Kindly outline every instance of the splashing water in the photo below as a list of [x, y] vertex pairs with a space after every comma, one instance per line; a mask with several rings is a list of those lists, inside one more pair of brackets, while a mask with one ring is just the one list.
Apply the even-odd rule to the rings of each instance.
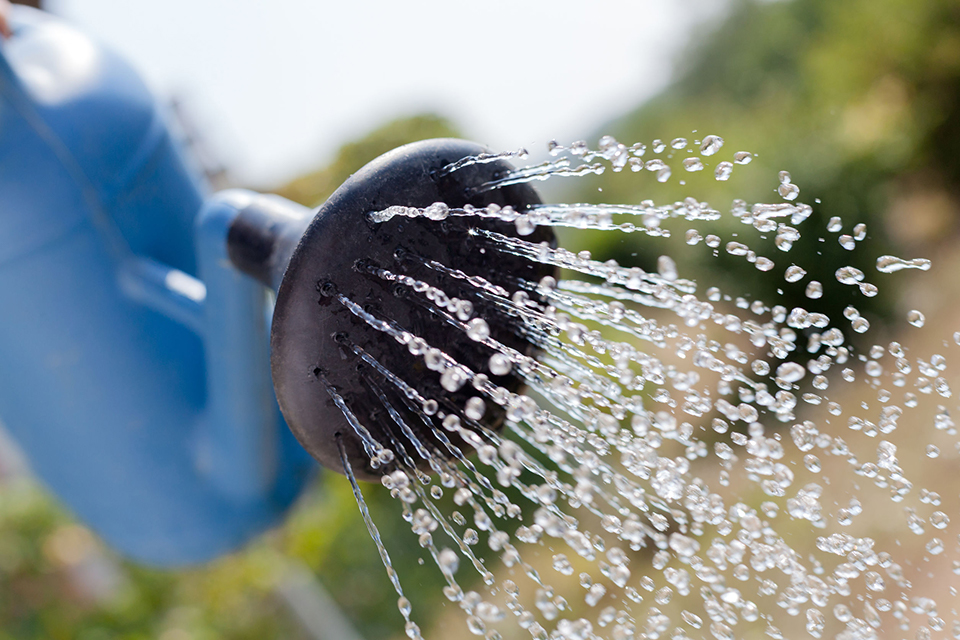
[[[364, 266], [371, 276], [401, 288], [438, 318], [490, 352], [485, 371], [472, 369], [417, 334], [339, 294], [336, 301], [359, 321], [407, 347], [449, 393], [471, 390], [463, 405], [424, 394], [418, 380], [402, 380], [355, 343], [346, 346], [376, 373], [370, 388], [408, 442], [377, 442], [333, 388], [324, 386], [377, 464], [391, 466], [381, 479], [447, 583], [443, 594], [464, 611], [468, 632], [492, 640], [508, 637], [586, 639], [796, 637], [878, 638], [890, 634], [925, 638], [960, 632], [954, 583], [941, 566], [960, 572], [955, 526], [957, 489], [950, 485], [959, 441], [947, 404], [952, 396], [944, 354], [913, 353], [898, 341], [857, 350], [844, 333], [866, 334], [871, 326], [853, 304], [838, 316], [727, 296], [714, 287], [701, 294], [668, 255], [659, 259], [657, 273], [524, 239], [540, 227], [564, 227], [668, 238], [667, 219], [698, 225], [683, 236], [691, 252], [700, 244], [751, 263], [764, 277], [803, 285], [812, 256], [794, 256], [789, 264], [758, 254], [742, 239], [723, 242], [710, 226], [729, 217], [774, 237], [777, 250], [790, 252], [812, 210], [786, 171], [772, 185], [782, 201], [750, 204], [737, 199], [727, 213], [692, 197], [676, 203], [534, 205], [520, 212], [508, 207], [386, 207], [367, 216], [376, 225], [398, 217], [467, 222], [470, 242], [490, 255], [516, 256], [564, 270], [535, 282], [505, 274], [502, 283], [423, 259], [415, 276], [377, 265]], [[582, 142], [547, 147], [554, 160], [520, 168], [476, 188], [477, 193], [557, 176], [649, 171], [662, 183], [673, 174], [671, 157], [647, 157], [684, 150], [681, 169], [725, 181], [753, 158], [746, 150], [721, 159], [724, 140], [712, 135], [691, 143], [684, 138], [627, 146], [605, 135], [595, 151]], [[341, 456], [365, 520], [395, 588], [409, 638], [422, 636], [341, 446]], [[854, 266], [837, 265], [835, 279], [869, 299], [881, 286]], [[490, 323], [504, 323], [541, 351], [535, 359], [491, 337]], [[880, 256], [877, 274], [930, 269], [930, 260]], [[868, 233], [862, 223], [837, 239], [843, 248], [855, 252]], [[470, 157], [445, 168], [446, 173], [521, 152]], [[530, 395], [512, 392], [496, 382], [508, 373], [521, 377]], [[486, 219], [512, 224], [515, 237], [469, 223]], [[501, 567], [488, 567], [474, 549], [482, 544], [499, 557]], [[482, 419], [494, 409], [505, 415], [501, 430], [491, 429]], [[463, 570], [476, 571], [480, 587], [466, 591]], [[806, 297], [821, 298], [824, 285], [808, 279]], [[924, 313], [912, 309], [905, 320], [923, 327]], [[446, 513], [438, 501], [449, 494], [457, 509]], [[833, 217], [826, 229], [840, 234], [844, 221]], [[474, 314], [482, 301], [487, 318]]]

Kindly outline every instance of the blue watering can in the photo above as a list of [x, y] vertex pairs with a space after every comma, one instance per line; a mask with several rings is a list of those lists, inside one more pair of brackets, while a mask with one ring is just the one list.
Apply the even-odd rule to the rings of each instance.
[[[75, 513], [117, 549], [134, 559], [163, 566], [199, 562], [229, 550], [279, 521], [319, 463], [374, 482], [391, 463], [392, 449], [442, 452], [451, 445], [402, 381], [410, 381], [447, 412], [463, 406], [473, 393], [471, 386], [443, 384], [378, 317], [421, 333], [474, 372], [485, 369], [492, 351], [460, 330], [377, 274], [377, 266], [434, 280], [429, 261], [496, 281], [506, 277], [538, 282], [555, 269], [518, 255], [489, 253], [471, 231], [480, 226], [499, 233], [516, 233], [510, 222], [412, 219], [375, 223], [366, 214], [394, 204], [431, 210], [497, 204], [517, 211], [540, 200], [530, 185], [515, 184], [492, 190], [479, 189], [512, 169], [502, 158], [473, 162], [485, 148], [459, 140], [430, 140], [394, 149], [355, 173], [316, 212], [275, 196], [234, 189], [211, 196], [181, 157], [150, 94], [127, 64], [63, 22], [35, 10], [20, 8], [13, 14], [14, 35], [0, 45], [0, 419], [26, 452], [36, 473]], [[497, 305], [478, 298], [470, 286], [449, 277], [441, 283], [454, 296], [472, 297], [475, 318], [488, 318], [490, 337], [518, 353], [535, 352]], [[503, 422], [503, 409], [492, 406], [483, 419], [492, 428]], [[503, 374], [497, 383], [510, 391], [521, 387], [520, 376]], [[529, 234], [530, 242], [555, 242], [548, 228]]]
[[0, 419], [27, 455], [36, 474], [81, 518], [117, 549], [131, 558], [163, 566], [199, 562], [229, 550], [274, 524], [301, 491], [316, 466], [284, 425], [272, 388], [269, 365], [270, 306], [268, 288], [234, 269], [226, 256], [226, 235], [239, 210], [264, 208], [295, 223], [307, 224], [311, 211], [279, 198], [234, 190], [205, 201], [205, 185], [185, 163], [151, 94], [127, 64], [60, 20], [30, 8], [15, 7], [12, 17], [14, 36], [0, 44]]

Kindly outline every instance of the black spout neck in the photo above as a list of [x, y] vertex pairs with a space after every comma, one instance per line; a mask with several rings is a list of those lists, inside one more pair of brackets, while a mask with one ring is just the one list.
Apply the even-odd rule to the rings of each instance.
[[227, 249], [230, 260], [237, 269], [261, 282], [275, 291], [278, 289], [291, 257], [306, 229], [313, 218], [314, 211], [278, 196], [259, 196], [240, 210], [230, 227], [227, 238]]

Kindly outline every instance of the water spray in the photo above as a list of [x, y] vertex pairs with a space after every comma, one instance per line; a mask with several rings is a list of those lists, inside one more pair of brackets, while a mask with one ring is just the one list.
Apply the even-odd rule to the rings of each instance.
[[[9, 302], [0, 316], [0, 415], [50, 487], [106, 540], [134, 559], [166, 565], [202, 561], [234, 547], [279, 520], [311, 475], [307, 454], [347, 476], [393, 586], [409, 638], [423, 637], [411, 604], [363, 498], [361, 480], [379, 481], [391, 492], [424, 555], [445, 578], [444, 596], [464, 613], [469, 633], [495, 640], [507, 632], [546, 639], [740, 637], [880, 638], [889, 629], [923, 639], [957, 627], [955, 574], [941, 569], [956, 557], [955, 427], [946, 341], [930, 348], [887, 339], [853, 344], [851, 336], [873, 337], [869, 320], [853, 303], [839, 317], [696, 283], [665, 253], [653, 271], [557, 246], [553, 229], [574, 228], [666, 239], [681, 232], [687, 250], [739, 259], [777, 283], [802, 284], [811, 301], [824, 294], [792, 247], [808, 231], [855, 252], [869, 238], [865, 226], [838, 219], [809, 231], [812, 210], [787, 171], [773, 177], [768, 201], [719, 206], [691, 197], [667, 203], [544, 204], [530, 185], [534, 181], [612, 172], [658, 184], [684, 177], [728, 181], [753, 158], [714, 135], [626, 145], [606, 135], [597, 143], [550, 144], [547, 162], [523, 167], [521, 153], [497, 154], [462, 140], [427, 141], [392, 151], [354, 175], [316, 212], [275, 197], [235, 190], [209, 197], [181, 160], [146, 91], [122, 62], [57, 20], [23, 9], [0, 59], [0, 227], [0, 295]], [[927, 259], [881, 256], [874, 272], [839, 263], [833, 277], [854, 296], [874, 297], [891, 273], [931, 269]], [[924, 327], [924, 313], [911, 309], [908, 325]]]

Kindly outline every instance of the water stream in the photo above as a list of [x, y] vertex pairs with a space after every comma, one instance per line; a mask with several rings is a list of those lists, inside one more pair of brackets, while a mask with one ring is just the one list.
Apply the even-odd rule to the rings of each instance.
[[[424, 395], [415, 380], [402, 380], [356, 343], [343, 344], [368, 366], [371, 389], [407, 441], [377, 442], [330, 385], [327, 389], [377, 465], [394, 465], [382, 479], [412, 528], [411, 544], [420, 544], [446, 580], [445, 596], [463, 611], [468, 631], [489, 640], [521, 637], [584, 640], [595, 638], [797, 638], [960, 637], [954, 573], [960, 572], [955, 520], [957, 440], [948, 365], [960, 334], [930, 353], [879, 337], [850, 343], [852, 333], [871, 338], [871, 324], [853, 304], [839, 318], [772, 300], [746, 299], [688, 280], [668, 254], [659, 259], [657, 272], [524, 239], [541, 226], [668, 238], [668, 219], [690, 225], [683, 237], [688, 251], [722, 252], [751, 264], [764, 278], [805, 284], [809, 300], [823, 296], [824, 285], [807, 277], [817, 256], [790, 253], [802, 234], [819, 234], [855, 253], [867, 239], [867, 227], [832, 218], [826, 228], [808, 228], [813, 206], [800, 202], [801, 188], [782, 172], [771, 177], [772, 202], [712, 204], [691, 198], [671, 203], [538, 205], [519, 212], [507, 207], [388, 207], [368, 215], [378, 225], [399, 216], [435, 221], [495, 219], [515, 225], [516, 236], [473, 226], [468, 233], [492, 256], [510, 254], [562, 269], [560, 278], [491, 280], [422, 258], [420, 266], [470, 288], [470, 296], [455, 295], [430, 282], [372, 264], [369, 275], [408, 290], [412, 300], [490, 351], [486, 370], [472, 370], [430, 340], [340, 294], [338, 303], [384, 337], [405, 346], [452, 393], [471, 390], [466, 403]], [[626, 146], [605, 135], [595, 150], [584, 143], [550, 144], [551, 161], [523, 167], [476, 188], [479, 192], [547, 178], [614, 172], [651, 172], [659, 183], [684, 177], [727, 181], [753, 159], [748, 151], [731, 152], [714, 136]], [[870, 274], [848, 264], [835, 264], [835, 279], [871, 299], [898, 270], [930, 270], [930, 260], [885, 255]], [[393, 583], [410, 639], [422, 635], [352, 474], [355, 496]], [[473, 312], [478, 301], [541, 351], [535, 359], [493, 338], [487, 320]], [[766, 233], [775, 238], [775, 255], [759, 255], [746, 239]], [[471, 158], [446, 168], [445, 173], [500, 157], [525, 158], [524, 151]], [[517, 394], [496, 382], [507, 374], [520, 375], [528, 390]], [[506, 413], [502, 430], [491, 430], [482, 419], [494, 406]], [[746, 229], [724, 243], [718, 222], [738, 220]], [[916, 328], [924, 327], [924, 313], [911, 309], [906, 320]], [[499, 567], [477, 557], [481, 545], [499, 557]], [[452, 496], [454, 511], [440, 507], [443, 496]]]

